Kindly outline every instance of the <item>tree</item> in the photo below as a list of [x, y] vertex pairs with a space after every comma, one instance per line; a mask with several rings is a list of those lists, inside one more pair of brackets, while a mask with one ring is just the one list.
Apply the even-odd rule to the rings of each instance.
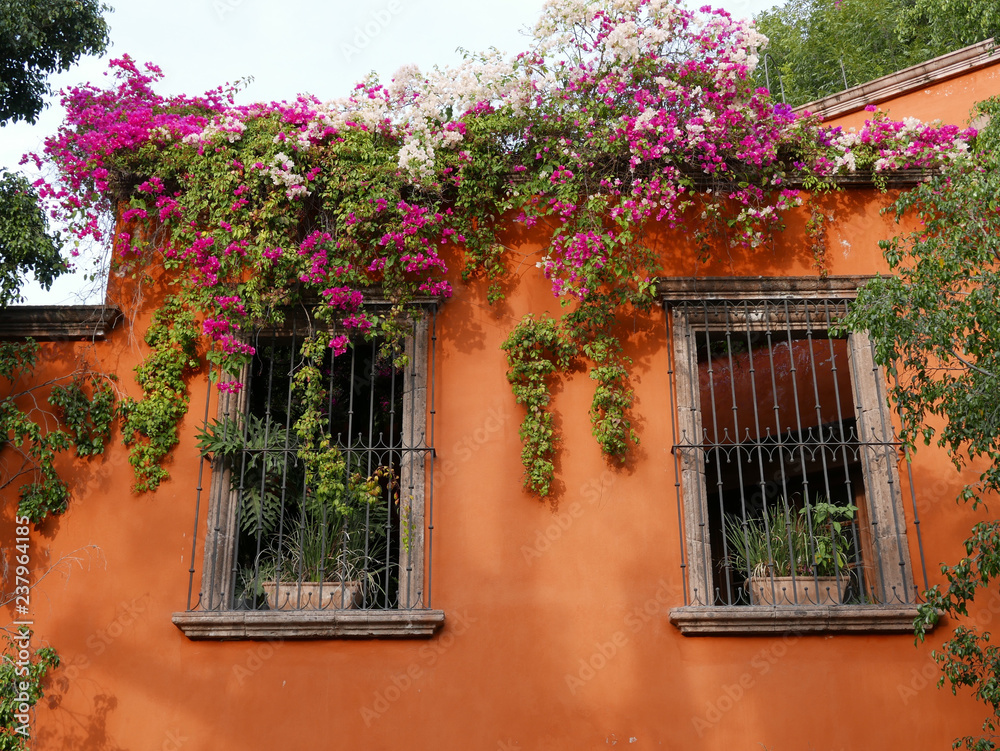
[[0, 170], [0, 309], [11, 303], [20, 300], [20, 288], [26, 273], [31, 272], [47, 290], [56, 277], [66, 269], [66, 264], [60, 254], [60, 243], [58, 234], [50, 233], [34, 189], [24, 176]]
[[[34, 123], [45, 104], [45, 97], [52, 92], [47, 79], [48, 74], [68, 70], [83, 54], [102, 54], [108, 42], [108, 28], [102, 14], [111, 9], [95, 0], [0, 0], [0, 126], [23, 120]], [[31, 272], [47, 290], [56, 277], [68, 268], [61, 256], [59, 236], [48, 231], [46, 219], [39, 206], [37, 193], [28, 181], [21, 175], [0, 170], [0, 309], [11, 303], [20, 301], [19, 291], [26, 273]]]
[[994, 0], [805, 0], [791, 0], [782, 6], [760, 13], [756, 18], [758, 29], [770, 39], [767, 77], [762, 67], [758, 70], [757, 83], [765, 85], [769, 76], [771, 89], [779, 95], [782, 91], [788, 104], [795, 106], [823, 97], [991, 37], [1000, 26], [1000, 3]]
[[995, 0], [911, 0], [901, 14], [897, 26], [901, 43], [906, 44], [921, 61], [996, 36], [1000, 28], [1000, 4]]
[[52, 92], [46, 77], [52, 73], [66, 71], [84, 54], [101, 54], [108, 43], [108, 29], [102, 14], [110, 9], [95, 0], [0, 0], [0, 126], [9, 121], [27, 120], [33, 124], [44, 105], [45, 96]]
[[[784, 5], [763, 12], [756, 17], [758, 30], [769, 38], [767, 65], [772, 89], [777, 96], [783, 91], [787, 103], [794, 106], [819, 98], [908, 66], [911, 58], [909, 50], [899, 43], [896, 31], [897, 19], [906, 0], [886, 0], [880, 3], [869, 0], [792, 0]], [[758, 71], [758, 83], [765, 84], [763, 66]]]
[[[982, 113], [993, 118], [977, 139], [970, 158], [954, 164], [935, 179], [901, 196], [893, 207], [897, 218], [918, 219], [918, 229], [880, 244], [894, 276], [875, 279], [862, 290], [847, 323], [852, 328], [867, 330], [873, 340], [876, 362], [885, 367], [892, 383], [891, 398], [901, 420], [901, 439], [911, 447], [933, 441], [947, 450], [957, 468], [980, 467], [978, 481], [965, 487], [959, 498], [977, 508], [987, 495], [1000, 490], [1000, 308], [1000, 97], [978, 105]], [[953, 692], [966, 687], [991, 709], [980, 737], [964, 736], [955, 743], [976, 751], [998, 748], [996, 730], [1000, 715], [1000, 652], [988, 633], [963, 620], [979, 590], [995, 591], [1000, 580], [1000, 520], [978, 522], [965, 544], [966, 555], [955, 565], [942, 567], [948, 587], [934, 586], [927, 594], [916, 629], [920, 639], [938, 619], [938, 610], [960, 621], [950, 638], [934, 656]]]

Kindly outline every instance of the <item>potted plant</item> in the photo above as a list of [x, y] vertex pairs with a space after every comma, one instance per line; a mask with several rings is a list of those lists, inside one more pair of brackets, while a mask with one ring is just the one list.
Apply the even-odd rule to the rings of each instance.
[[727, 565], [746, 574], [751, 603], [757, 605], [820, 605], [841, 604], [846, 590], [851, 560], [852, 541], [845, 527], [854, 517], [857, 507], [853, 505], [835, 505], [818, 496], [816, 501], [797, 510], [780, 499], [773, 506], [765, 507], [762, 517], [745, 519], [735, 514], [726, 518], [726, 537], [729, 549]]
[[375, 574], [386, 545], [389, 512], [383, 491], [394, 480], [391, 467], [379, 466], [369, 476], [358, 467], [348, 467], [348, 458], [325, 437], [309, 444], [294, 432], [266, 420], [249, 415], [236, 420], [228, 417], [216, 422], [200, 436], [202, 452], [227, 460], [232, 491], [238, 495], [242, 583], [236, 599], [252, 604], [265, 599], [270, 610], [358, 608], [365, 597], [373, 602], [380, 586]]
[[391, 485], [393, 474], [389, 467], [378, 467], [371, 475], [349, 471], [343, 454], [335, 447], [325, 446], [319, 454], [306, 458], [306, 488], [297, 505], [285, 518], [290, 522], [288, 534], [272, 536], [273, 543], [259, 567], [257, 579], [271, 609], [323, 609], [360, 607], [364, 599], [374, 602], [380, 588], [374, 572], [380, 568], [380, 557], [385, 551], [385, 534], [388, 524], [388, 508], [384, 498], [384, 485]]
[[359, 551], [356, 541], [358, 530], [352, 528], [347, 517], [335, 513], [326, 519], [313, 509], [303, 511], [291, 530], [281, 539], [280, 545], [267, 550], [258, 570], [258, 577], [269, 608], [279, 610], [298, 609], [354, 608], [361, 604], [362, 584], [358, 572], [359, 559], [364, 555], [363, 549]]

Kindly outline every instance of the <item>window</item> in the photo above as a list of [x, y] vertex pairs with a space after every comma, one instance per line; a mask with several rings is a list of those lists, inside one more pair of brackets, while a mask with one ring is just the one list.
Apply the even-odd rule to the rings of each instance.
[[203, 541], [199, 590], [195, 596], [197, 547], [193, 553], [191, 595], [188, 610], [174, 615], [174, 621], [190, 638], [314, 638], [344, 636], [430, 636], [443, 622], [443, 612], [431, 610], [429, 567], [432, 460], [430, 410], [433, 398], [428, 377], [432, 355], [429, 335], [430, 315], [415, 321], [406, 343], [406, 364], [400, 368], [382, 341], [357, 339], [344, 355], [313, 360], [302, 354], [302, 325], [256, 333], [253, 339], [256, 354], [245, 369], [240, 392], [219, 395], [216, 418], [207, 420], [198, 438], [205, 470], [209, 468], [207, 530], [195, 530]]
[[673, 453], [678, 476], [677, 501], [683, 528], [682, 563], [685, 581], [685, 608], [675, 608], [670, 617], [686, 633], [764, 632], [790, 630], [911, 630], [918, 588], [911, 562], [909, 536], [920, 528], [906, 524], [903, 496], [899, 468], [903, 448], [895, 439], [885, 403], [885, 387], [865, 335], [834, 336], [830, 330], [845, 314], [861, 279], [853, 278], [672, 280], [663, 285], [671, 336], [671, 385], [675, 403]]

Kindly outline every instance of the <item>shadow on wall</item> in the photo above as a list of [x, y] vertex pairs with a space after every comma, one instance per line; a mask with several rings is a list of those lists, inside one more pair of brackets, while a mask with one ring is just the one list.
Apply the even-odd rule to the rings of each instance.
[[[60, 722], [57, 726], [37, 729], [34, 748], [45, 749], [60, 749], [64, 751], [129, 751], [115, 742], [108, 734], [107, 727], [109, 716], [118, 707], [118, 699], [113, 695], [102, 693], [95, 694], [91, 702], [90, 711], [75, 711], [62, 705], [63, 695], [70, 689], [70, 683], [65, 676], [60, 676], [58, 668], [45, 700], [50, 710], [59, 709]], [[174, 748], [163, 744], [164, 751]]]

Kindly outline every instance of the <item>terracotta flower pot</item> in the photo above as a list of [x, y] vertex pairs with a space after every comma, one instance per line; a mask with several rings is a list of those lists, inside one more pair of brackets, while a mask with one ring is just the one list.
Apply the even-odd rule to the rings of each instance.
[[847, 582], [844, 578], [840, 578], [838, 586], [838, 577], [814, 577], [806, 574], [794, 577], [760, 577], [752, 576], [749, 582], [751, 601], [753, 605], [836, 605], [841, 603], [845, 593]]
[[361, 583], [357, 581], [342, 582], [338, 581], [324, 582], [285, 582], [263, 581], [261, 586], [265, 593], [269, 609], [275, 610], [298, 610], [302, 609], [313, 610], [350, 609], [359, 607], [361, 603]]

